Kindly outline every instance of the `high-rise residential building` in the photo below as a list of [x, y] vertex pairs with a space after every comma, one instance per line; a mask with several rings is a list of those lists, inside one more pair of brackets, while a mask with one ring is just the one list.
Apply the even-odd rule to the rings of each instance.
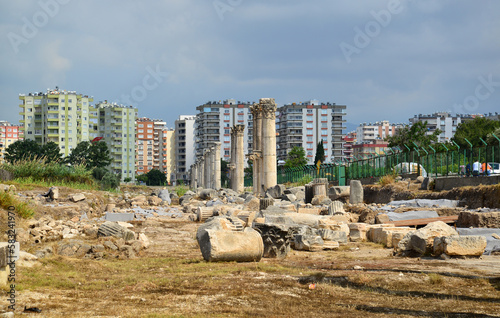
[[63, 156], [67, 156], [71, 151], [79, 142], [92, 140], [96, 136], [98, 131], [97, 120], [98, 116], [95, 108], [89, 104], [93, 101], [93, 98], [86, 95], [79, 94], [74, 91], [59, 90], [57, 86], [54, 90], [48, 89], [46, 93], [38, 92], [19, 95], [20, 103], [22, 110], [19, 114], [22, 116], [21, 123], [23, 127], [21, 129], [24, 133], [24, 138], [34, 140], [41, 145], [51, 142], [55, 142], [59, 147]]
[[356, 129], [356, 134], [357, 144], [368, 143], [377, 143], [384, 140], [386, 137], [393, 136], [396, 132], [396, 131], [404, 126], [403, 124], [391, 124], [386, 120], [378, 121], [374, 123], [363, 123], [359, 125]]
[[345, 158], [343, 146], [342, 133], [343, 126], [346, 106], [333, 103], [321, 103], [317, 100], [311, 100], [307, 102], [287, 104], [278, 108], [277, 123], [277, 156], [279, 161], [286, 161], [288, 152], [296, 146], [305, 148], [308, 164], [312, 164], [315, 156], [317, 144], [322, 140], [325, 151], [325, 162], [332, 162], [335, 160], [342, 160]]
[[175, 168], [176, 172], [175, 176], [177, 180], [183, 180], [185, 183], [189, 178], [188, 173], [191, 165], [195, 162], [195, 122], [196, 116], [192, 115], [181, 115], [178, 120], [175, 121], [175, 159], [176, 163]]
[[352, 146], [356, 143], [357, 139], [357, 135], [355, 131], [353, 131], [348, 133], [342, 138], [343, 140], [344, 156], [346, 160], [348, 160], [352, 158], [353, 151]]
[[137, 114], [137, 109], [130, 106], [124, 106], [105, 102], [101, 102], [96, 105], [99, 116], [99, 136], [107, 144], [112, 160], [110, 167], [114, 172], [121, 175], [121, 180], [123, 181], [128, 178], [133, 182], [135, 179], [135, 144], [136, 138], [135, 125]]
[[170, 175], [173, 170], [173, 165], [175, 168], [175, 163], [172, 163], [174, 156], [171, 152], [175, 150], [175, 143], [172, 139], [174, 135], [174, 130], [168, 129], [165, 122], [158, 119], [142, 118], [138, 118], [136, 122], [136, 168], [137, 166], [136, 174], [139, 175], [147, 173], [153, 169], [161, 170], [166, 176], [168, 181], [170, 182]]
[[430, 135], [439, 128], [442, 131], [438, 138], [438, 142], [446, 142], [451, 140], [454, 135], [459, 124], [464, 121], [472, 119], [474, 115], [466, 114], [457, 114], [456, 116], [452, 116], [449, 112], [439, 112], [431, 114], [423, 114], [415, 115], [414, 117], [409, 119], [411, 126], [417, 122], [427, 122], [427, 134]]
[[228, 99], [221, 102], [212, 101], [196, 107], [197, 111], [195, 128], [196, 142], [196, 156], [200, 158], [203, 154], [203, 150], [208, 148], [216, 142], [221, 142], [221, 158], [229, 162], [230, 158], [231, 137], [230, 132], [231, 127], [235, 125], [245, 125], [244, 136], [244, 153], [251, 153], [252, 145], [253, 120], [249, 107], [254, 103], [237, 101], [233, 99]]
[[484, 114], [484, 116], [485, 118], [495, 120], [500, 121], [500, 114], [497, 112], [493, 113]]
[[0, 163], [4, 162], [4, 157], [5, 149], [15, 142], [23, 139], [22, 130], [22, 126], [17, 125], [13, 125], [6, 121], [1, 120], [0, 123]]

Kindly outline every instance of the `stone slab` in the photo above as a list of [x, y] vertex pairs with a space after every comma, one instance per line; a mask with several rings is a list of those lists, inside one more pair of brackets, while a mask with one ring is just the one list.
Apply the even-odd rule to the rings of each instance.
[[116, 222], [120, 221], [122, 222], [133, 221], [134, 219], [134, 213], [124, 213], [126, 212], [118, 213], [111, 213], [107, 212], [105, 215], [105, 220], [108, 221]]

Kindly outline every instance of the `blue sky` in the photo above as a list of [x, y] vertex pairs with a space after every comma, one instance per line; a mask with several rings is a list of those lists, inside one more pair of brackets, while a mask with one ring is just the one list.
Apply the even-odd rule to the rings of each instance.
[[35, 1], [18, 0], [0, 2], [0, 119], [19, 122], [18, 94], [40, 91], [56, 87], [94, 96], [94, 103], [105, 99], [139, 107], [139, 116], [164, 119], [170, 127], [180, 114], [196, 114], [195, 107], [208, 101], [232, 98], [243, 101], [256, 101], [263, 97], [274, 97], [279, 105], [313, 99], [347, 105], [347, 121], [355, 124], [385, 120], [407, 123], [414, 114], [447, 111], [455, 113], [484, 113], [500, 111], [500, 0], [471, 1], [386, 0], [346, 1], [319, 0], [311, 1], [285, 0], [186, 0], [144, 1], [45, 0]]

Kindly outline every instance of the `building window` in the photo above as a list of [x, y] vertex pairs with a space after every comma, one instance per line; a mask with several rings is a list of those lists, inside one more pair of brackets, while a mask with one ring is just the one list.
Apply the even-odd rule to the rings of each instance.
[[140, 134], [142, 135], [138, 135], [138, 138], [144, 138], [144, 135]]
[[137, 126], [141, 128], [145, 126], [143, 124], [139, 124], [139, 125]]
[[224, 120], [230, 120], [230, 116], [228, 115], [224, 115]]

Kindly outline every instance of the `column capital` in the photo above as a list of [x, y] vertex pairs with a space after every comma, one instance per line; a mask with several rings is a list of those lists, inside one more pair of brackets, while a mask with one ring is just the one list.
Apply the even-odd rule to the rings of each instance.
[[261, 103], [256, 103], [252, 105], [249, 108], [251, 112], [255, 119], [256, 118], [261, 118], [262, 116], [262, 108], [260, 104]]

